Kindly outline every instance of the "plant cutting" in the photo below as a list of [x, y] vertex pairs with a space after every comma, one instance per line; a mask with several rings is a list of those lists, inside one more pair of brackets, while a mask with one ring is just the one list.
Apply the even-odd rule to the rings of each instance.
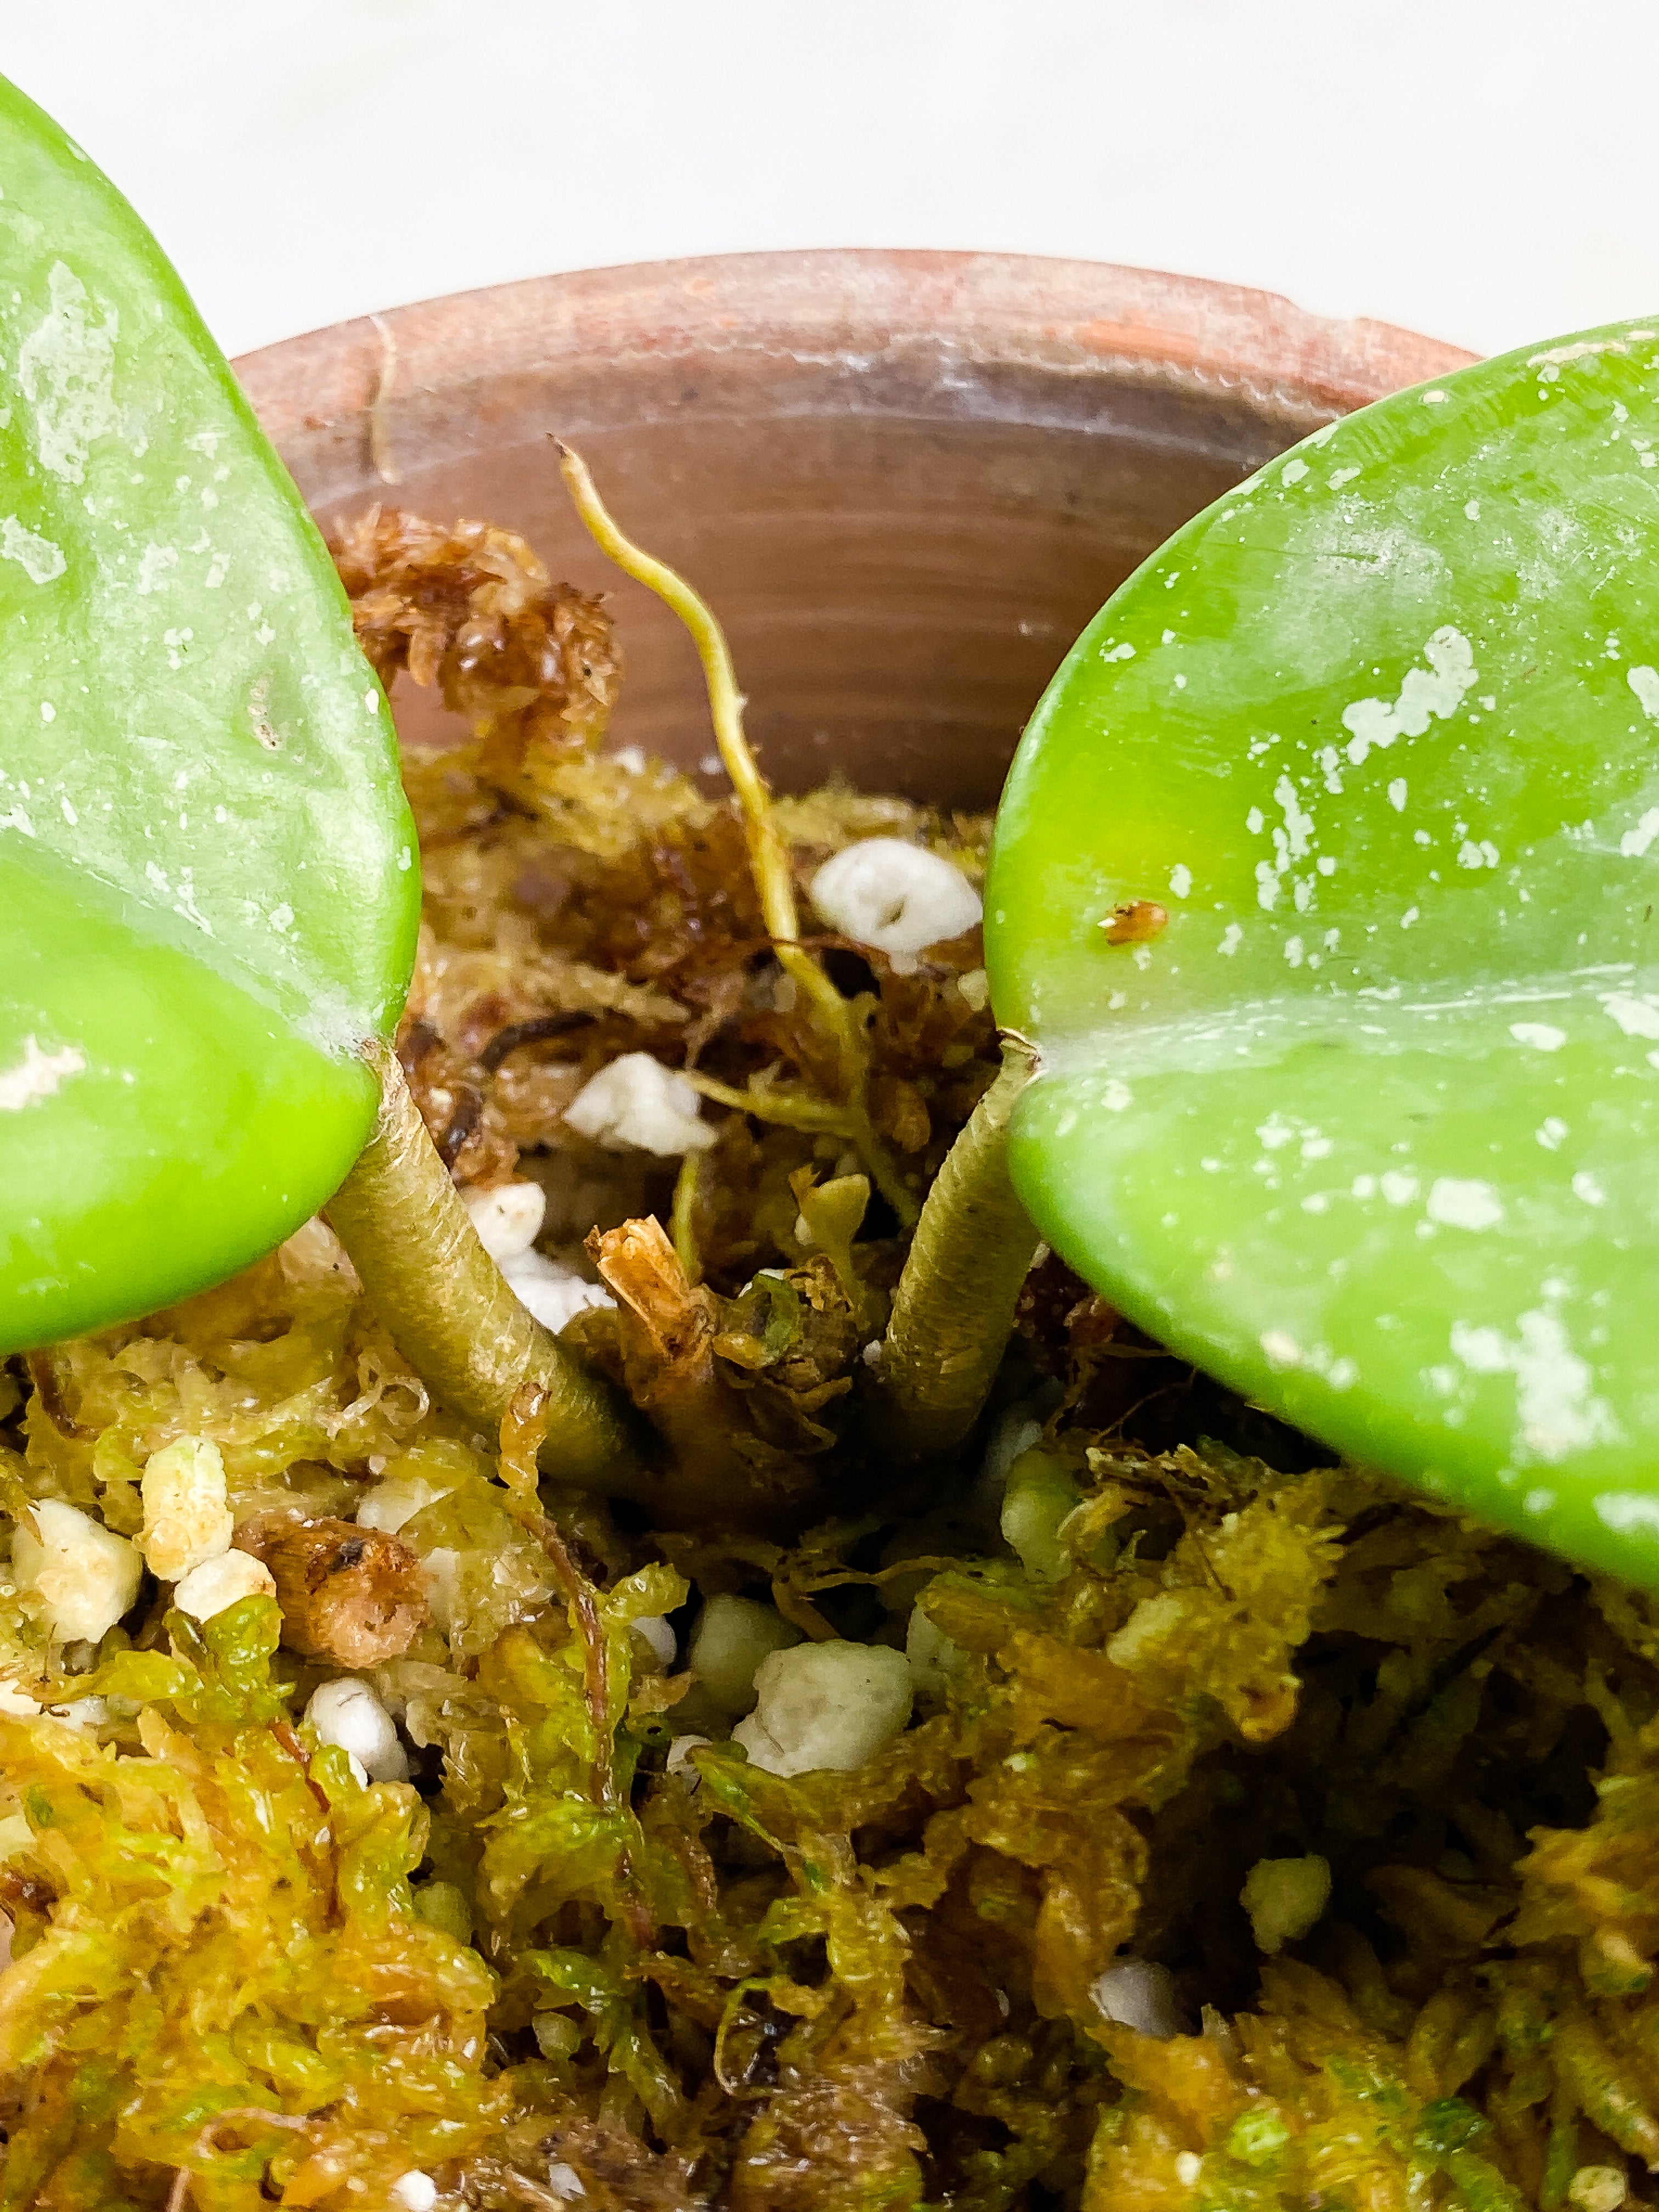
[[[659, 2204], [737, 2211], [1184, 2212], [1191, 2203], [1612, 2204], [1659, 2153], [1650, 1987], [1659, 1929], [1647, 1723], [1659, 1700], [1649, 1601], [1496, 1525], [1643, 1570], [1633, 1339], [1598, 1334], [1590, 1265], [1627, 1127], [1614, 1115], [1647, 1003], [1624, 864], [1640, 862], [1643, 686], [1633, 595], [1587, 653], [1568, 634], [1633, 586], [1589, 566], [1583, 605], [1560, 580], [1559, 514], [1621, 557], [1641, 548], [1639, 325], [1406, 396], [1278, 461], [1128, 584], [1063, 672], [1026, 740], [996, 837], [984, 974], [976, 915], [988, 823], [839, 784], [780, 798], [759, 774], [720, 626], [696, 589], [628, 538], [574, 454], [564, 477], [598, 544], [681, 615], [698, 645], [731, 796], [602, 744], [621, 666], [611, 617], [506, 529], [377, 509], [342, 520], [330, 560], [131, 213], [32, 109], [14, 105], [4, 213], [34, 258], [18, 361], [18, 630], [55, 587], [57, 691], [92, 700], [55, 753], [15, 702], [6, 846], [33, 890], [0, 1143], [60, 1166], [5, 1285], [8, 1340], [29, 1351], [0, 1386], [0, 1897], [15, 1950], [0, 1980], [4, 2206]], [[259, 531], [233, 550], [288, 578], [284, 624], [242, 632], [166, 500], [205, 488], [138, 466], [187, 416]], [[469, 726], [458, 746], [394, 764], [383, 685], [431, 684]], [[1550, 646], [1555, 729], [1595, 728], [1597, 770], [1534, 776], [1528, 702]], [[1400, 1305], [1410, 1356], [1367, 1365], [1378, 1310], [1332, 1291], [1364, 1273]], [[189, 1199], [198, 1147], [231, 1130], [243, 1172]], [[189, 838], [259, 823], [239, 883]], [[1610, 977], [1560, 934], [1560, 912], [1632, 963]], [[1433, 548], [1492, 498], [1499, 520], [1437, 570]], [[1605, 1264], [1630, 1292], [1639, 1241], [1628, 1201]], [[1560, 1064], [1603, 1111], [1510, 1077]]]
[[0, 1287], [0, 1345], [33, 1347], [141, 1311], [223, 1278], [316, 1211], [360, 1152], [375, 1113], [376, 1083], [357, 1048], [395, 1026], [412, 958], [419, 896], [413, 828], [396, 778], [390, 716], [356, 648], [327, 552], [171, 270], [126, 204], [46, 117], [8, 86], [0, 109], [11, 165], [0, 222], [9, 276], [3, 309], [11, 379], [2, 460], [7, 489], [0, 583], [9, 647], [0, 793], [5, 955], [0, 999], [7, 1214]]
[[1333, 423], [1177, 533], [1106, 606], [1072, 653], [1028, 731], [1001, 806], [987, 944], [1000, 1017], [1038, 1043], [1044, 1069], [1016, 1114], [1012, 1173], [1043, 1233], [1148, 1329], [1331, 1443], [1581, 1559], [1642, 1581], [1659, 1574], [1652, 1469], [1658, 1412], [1646, 1316], [1659, 1199], [1654, 1162], [1659, 999], [1652, 945], [1659, 685], [1646, 583], [1655, 526], [1654, 331], [1633, 322], [1517, 351]]

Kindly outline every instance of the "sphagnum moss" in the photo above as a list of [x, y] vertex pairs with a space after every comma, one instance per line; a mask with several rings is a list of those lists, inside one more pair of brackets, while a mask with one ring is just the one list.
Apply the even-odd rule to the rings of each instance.
[[[963, 1276], [963, 1307], [1003, 1353], [927, 1433], [935, 1464], [902, 1471], [903, 1422], [933, 1421], [926, 1344], [943, 1344], [952, 1251], [1006, 1095], [971, 932], [900, 975], [874, 951], [841, 999], [866, 1061], [860, 1108], [908, 1189], [933, 1191], [918, 1242], [870, 1194], [835, 1027], [788, 972], [750, 866], [753, 823], [671, 773], [595, 752], [617, 665], [602, 608], [560, 591], [508, 533], [382, 514], [353, 532], [344, 568], [376, 665], [441, 683], [474, 726], [469, 746], [408, 767], [425, 848], [428, 926], [398, 1059], [462, 1199], [518, 1178], [544, 1186], [549, 1265], [647, 1251], [627, 1223], [672, 1222], [625, 1281], [641, 1309], [580, 1316], [539, 1382], [527, 1358], [487, 1403], [455, 1384], [431, 1349], [394, 1345], [347, 1255], [320, 1224], [224, 1288], [143, 1323], [57, 1347], [0, 1386], [0, 1504], [13, 1528], [51, 1498], [137, 1537], [149, 1458], [188, 1437], [216, 1449], [239, 1541], [329, 1526], [317, 1557], [343, 1562], [354, 1521], [416, 1563], [426, 1617], [364, 1674], [408, 1747], [412, 1782], [370, 1784], [302, 1717], [338, 1658], [307, 1655], [269, 1597], [190, 1620], [154, 1580], [97, 1648], [54, 1638], [52, 1594], [9, 1574], [0, 1597], [0, 1888], [15, 1954], [0, 1984], [4, 2207], [106, 2208], [552, 2204], [763, 2212], [1559, 2212], [1650, 2201], [1659, 2123], [1659, 1618], [1651, 1604], [1319, 1455], [1138, 1338], [1050, 1257]], [[766, 1601], [764, 1649], [798, 1635], [911, 1650], [918, 1693], [913, 1723], [856, 1771], [773, 1775], [731, 1746], [734, 1685], [711, 1698], [684, 1666], [692, 1606], [725, 1594]], [[703, 1455], [769, 1506], [746, 1523], [608, 1506], [588, 1486], [611, 1447], [538, 1464], [565, 1373], [605, 1377], [615, 1401], [684, 1384]], [[562, 1120], [586, 1079], [630, 1050], [696, 1072], [717, 1138], [696, 1162], [603, 1151]], [[908, 836], [978, 876], [984, 825], [830, 787], [771, 817], [793, 884], [858, 836]], [[1031, 1578], [999, 1537], [1000, 1483], [1032, 1450], [1079, 1499]], [[582, 1383], [567, 1433], [609, 1435], [599, 1388]], [[909, 1346], [915, 1382], [879, 1413], [891, 1347]], [[1159, 1993], [1139, 2027], [1109, 2015], [1130, 1983]]]

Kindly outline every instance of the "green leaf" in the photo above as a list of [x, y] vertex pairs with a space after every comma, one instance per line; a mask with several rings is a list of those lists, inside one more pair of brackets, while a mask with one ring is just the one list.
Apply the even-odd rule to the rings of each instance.
[[121, 196], [38, 109], [0, 81], [5, 196], [0, 201], [0, 611], [7, 657], [0, 725], [0, 1352], [131, 1316], [221, 1279], [278, 1241], [332, 1194], [368, 1132], [376, 1091], [355, 1048], [395, 1023], [411, 965], [419, 884], [386, 701], [355, 646], [344, 599], [317, 531], [170, 267]]
[[[1037, 1041], [1043, 1070], [1020, 1102], [1012, 1137], [1014, 1179], [1044, 1236], [1144, 1328], [1316, 1436], [1584, 1561], [1659, 1583], [1659, 1401], [1648, 1319], [1659, 1231], [1659, 640], [1650, 582], [1659, 547], [1659, 325], [1620, 325], [1480, 365], [1325, 428], [1185, 527], [1109, 601], [1066, 662], [1024, 737], [1001, 808], [988, 897], [988, 953], [1000, 1018]], [[1101, 923], [1135, 900], [1167, 908], [1168, 927], [1146, 941], [1110, 942]]]

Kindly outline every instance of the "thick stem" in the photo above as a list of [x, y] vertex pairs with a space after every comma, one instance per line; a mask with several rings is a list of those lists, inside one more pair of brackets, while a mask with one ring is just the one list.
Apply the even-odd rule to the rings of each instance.
[[626, 1412], [611, 1389], [581, 1366], [522, 1305], [482, 1244], [409, 1092], [395, 1054], [377, 1042], [368, 1054], [381, 1083], [381, 1109], [374, 1135], [326, 1211], [380, 1317], [403, 1354], [441, 1402], [494, 1437], [526, 1382], [546, 1395], [550, 1420], [540, 1458], [544, 1472], [569, 1484], [620, 1486], [632, 1469], [635, 1453]]
[[924, 1204], [902, 1276], [875, 1372], [878, 1434], [884, 1449], [902, 1459], [943, 1454], [962, 1440], [986, 1401], [1006, 1347], [1019, 1291], [1040, 1243], [1009, 1179], [1006, 1135], [1012, 1107], [1032, 1071], [1034, 1054], [1022, 1040], [1005, 1039], [1003, 1069], [956, 1140]]

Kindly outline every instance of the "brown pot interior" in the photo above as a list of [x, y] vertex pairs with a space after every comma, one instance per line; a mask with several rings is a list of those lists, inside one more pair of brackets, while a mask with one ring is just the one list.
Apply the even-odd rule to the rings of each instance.
[[[972, 808], [994, 805], [1022, 725], [1076, 633], [1121, 580], [1182, 521], [1321, 422], [1468, 357], [1376, 324], [1323, 324], [1262, 295], [1095, 264], [986, 256], [830, 253], [742, 257], [554, 277], [394, 312], [270, 349], [237, 364], [252, 399], [325, 526], [378, 499], [441, 520], [481, 516], [524, 532], [560, 578], [612, 592], [629, 670], [613, 737], [695, 766], [711, 749], [695, 657], [666, 611], [599, 557], [569, 511], [550, 438], [578, 446], [623, 526], [697, 583], [727, 627], [763, 765], [782, 787], [804, 787], [837, 768], [857, 783]], [[436, 738], [447, 718], [406, 689], [398, 705], [406, 731]]]

